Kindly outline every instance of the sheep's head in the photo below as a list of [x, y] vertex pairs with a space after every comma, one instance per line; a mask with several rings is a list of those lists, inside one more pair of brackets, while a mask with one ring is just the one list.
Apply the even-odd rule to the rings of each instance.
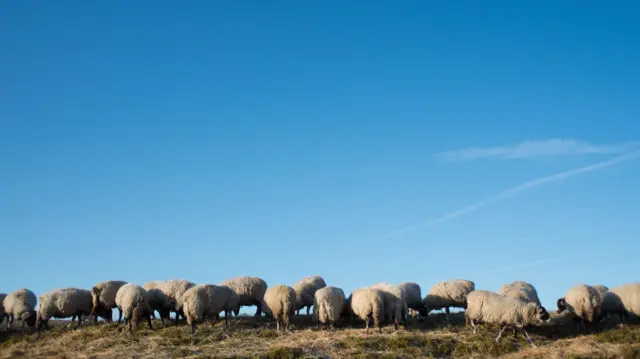
[[34, 327], [35, 326], [37, 314], [36, 311], [30, 311], [23, 313], [21, 316], [21, 320], [25, 323], [30, 327]]
[[550, 320], [550, 316], [547, 310], [542, 306], [537, 305], [537, 314], [538, 318], [542, 321], [548, 322]]
[[566, 304], [565, 298], [559, 298], [557, 301], [557, 312], [560, 313], [561, 313], [567, 309]]
[[421, 304], [417, 310], [419, 315], [423, 317], [429, 316], [428, 315], [428, 311], [426, 306], [422, 303]]

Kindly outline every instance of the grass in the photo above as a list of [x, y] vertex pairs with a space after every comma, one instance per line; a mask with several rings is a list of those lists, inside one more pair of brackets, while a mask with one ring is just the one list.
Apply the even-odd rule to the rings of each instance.
[[197, 341], [194, 345], [189, 329], [184, 324], [162, 328], [159, 322], [154, 322], [154, 331], [143, 325], [132, 334], [122, 326], [111, 324], [87, 325], [81, 329], [69, 328], [65, 325], [58, 325], [37, 338], [32, 333], [0, 332], [0, 359], [11, 358], [164, 358], [413, 358], [483, 358], [487, 357], [522, 358], [640, 358], [640, 325], [634, 324], [619, 328], [613, 322], [597, 334], [576, 336], [574, 323], [561, 316], [555, 316], [552, 322], [530, 330], [530, 335], [539, 348], [533, 348], [520, 335], [517, 339], [507, 330], [498, 344], [494, 340], [499, 328], [490, 326], [483, 327], [474, 335], [469, 328], [465, 328], [463, 314], [456, 314], [452, 325], [446, 325], [441, 315], [433, 315], [426, 319], [412, 319], [408, 330], [394, 331], [392, 326], [385, 327], [380, 335], [375, 329], [366, 335], [361, 323], [344, 323], [338, 330], [318, 330], [306, 315], [294, 318], [292, 332], [277, 334], [273, 324], [262, 318], [242, 317], [231, 319], [232, 327], [226, 330], [221, 323], [205, 323], [198, 326]]

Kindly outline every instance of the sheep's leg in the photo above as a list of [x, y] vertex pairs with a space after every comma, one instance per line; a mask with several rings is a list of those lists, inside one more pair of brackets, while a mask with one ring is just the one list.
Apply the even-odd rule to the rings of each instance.
[[80, 327], [82, 322], [82, 313], [79, 313], [78, 316], [78, 323], [77, 327]]
[[477, 328], [475, 324], [473, 319], [470, 319], [470, 323], [473, 329], [473, 333], [476, 334], [477, 332]]
[[517, 335], [518, 331], [516, 327], [511, 328], [513, 329], [513, 335], [514, 339], [517, 339]]
[[256, 308], [256, 314], [255, 312], [254, 316], [259, 316], [257, 317], [261, 316], [262, 312], [262, 305], [261, 303], [257, 303], [256, 306], [257, 310]]
[[307, 316], [309, 315], [311, 307], [311, 305], [310, 305], [306, 307], [306, 312]]
[[276, 316], [276, 329], [278, 333], [280, 330], [280, 320], [278, 316]]
[[148, 325], [150, 330], [153, 330], [152, 322], [151, 321], [151, 317], [150, 315], [146, 315]]
[[502, 327], [498, 335], [495, 339], [495, 341], [497, 344], [502, 335], [504, 331], [507, 327], [507, 325], [502, 325]]
[[449, 307], [445, 307], [445, 311], [446, 315], [445, 314], [446, 322], [449, 323], [450, 323], [450, 311]]
[[523, 333], [524, 333], [525, 337], [527, 340], [532, 346], [532, 347], [536, 348], [536, 346], [533, 342], [528, 333], [524, 327], [520, 328]]
[[466, 313], [465, 314], [465, 326], [468, 326], [466, 327], [470, 326], [470, 320]]
[[369, 318], [368, 316], [365, 320], [365, 333], [368, 334], [369, 330]]
[[128, 322], [129, 330], [131, 332], [133, 332], [132, 323], [132, 319], [131, 321], [128, 317], [127, 319], [126, 317], [125, 322]]
[[225, 312], [225, 328], [228, 328], [229, 326], [228, 320], [230, 312], [226, 313], [228, 312]]
[[119, 316], [118, 320], [118, 324], [120, 324], [122, 319], [123, 313], [122, 309], [118, 308]]
[[14, 315], [12, 314], [8, 316], [7, 325], [7, 331], [12, 327], [14, 319]]

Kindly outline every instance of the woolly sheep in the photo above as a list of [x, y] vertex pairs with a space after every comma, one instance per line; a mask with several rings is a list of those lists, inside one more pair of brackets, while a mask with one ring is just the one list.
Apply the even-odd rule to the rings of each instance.
[[[238, 298], [235, 292], [229, 287], [209, 284], [200, 284], [190, 288], [183, 294], [182, 299], [184, 315], [188, 323], [191, 327], [191, 331], [195, 336], [196, 328], [196, 323], [205, 319], [216, 316], [222, 311], [229, 311], [236, 307], [238, 302]], [[225, 327], [229, 327], [228, 320], [228, 316], [225, 316]]]
[[[9, 321], [8, 316], [3, 306], [4, 305], [0, 305], [0, 323], [1, 325], [4, 320], [6, 316], [7, 318], [7, 330], [9, 330], [10, 325]], [[0, 293], [0, 303], [3, 303], [4, 299], [6, 298], [7, 294], [3, 293]]]
[[640, 316], [640, 282], [634, 282], [621, 285], [605, 292], [603, 296], [601, 316], [604, 317], [614, 314], [618, 314], [621, 318], [621, 322], [625, 324], [627, 315], [630, 313], [636, 316]]
[[321, 288], [326, 287], [326, 283], [322, 277], [318, 276], [307, 276], [294, 284], [292, 287], [295, 291], [296, 295], [295, 310], [297, 315], [302, 308], [306, 307], [307, 316], [308, 314], [309, 316], [310, 308], [313, 304], [313, 300], [315, 291]]
[[[92, 287], [92, 313], [94, 317], [94, 323], [97, 323], [98, 313], [103, 312], [106, 316], [102, 318], [108, 322], [112, 322], [112, 309], [117, 307], [115, 300], [117, 292], [124, 285], [128, 283], [124, 281], [114, 280], [106, 280], [98, 283]], [[119, 310], [118, 324], [121, 322], [123, 313]]]
[[378, 327], [380, 333], [382, 330], [382, 323], [385, 313], [384, 300], [384, 296], [381, 290], [370, 288], [360, 288], [352, 292], [347, 301], [351, 313], [361, 319], [365, 321], [365, 333], [367, 333], [368, 335], [370, 322], [372, 320], [375, 327]]
[[130, 332], [133, 330], [133, 324], [137, 328], [140, 323], [145, 317], [151, 330], [153, 327], [151, 321], [151, 308], [149, 304], [149, 295], [147, 291], [139, 285], [132, 283], [128, 283], [121, 286], [117, 292], [115, 300], [116, 305], [125, 318], [125, 324], [128, 323]]
[[564, 312], [565, 310], [574, 315], [574, 319], [578, 322], [577, 332], [579, 332], [579, 328], [581, 323], [583, 324], [585, 332], [588, 332], [588, 327], [596, 322], [600, 316], [602, 305], [602, 297], [599, 291], [589, 285], [579, 284], [569, 289], [564, 297], [557, 300], [557, 312], [560, 313]]
[[[22, 288], [8, 294], [2, 299], [0, 299], [0, 309], [2, 309], [7, 317], [7, 331], [13, 323], [15, 317], [21, 320], [21, 331], [26, 323], [30, 327], [35, 326], [36, 316], [35, 308], [37, 301], [37, 297], [33, 292], [26, 288]], [[2, 320], [0, 317], [0, 323]]]
[[467, 307], [465, 311], [465, 320], [467, 324], [472, 326], [475, 334], [477, 330], [475, 322], [501, 324], [501, 329], [495, 341], [498, 342], [506, 328], [510, 327], [521, 330], [531, 345], [535, 348], [535, 345], [529, 336], [526, 330], [527, 326], [536, 324], [542, 321], [547, 321], [550, 317], [545, 308], [534, 303], [524, 301], [488, 291], [480, 290], [475, 290], [467, 295]]
[[423, 314], [426, 315], [433, 310], [438, 310], [444, 308], [446, 313], [446, 319], [450, 320], [450, 307], [466, 308], [466, 298], [469, 293], [475, 290], [475, 284], [473, 281], [461, 279], [455, 279], [437, 283], [431, 287], [428, 293], [424, 298], [422, 302], [424, 306]]
[[154, 311], [158, 311], [163, 327], [165, 325], [165, 320], [170, 320], [170, 311], [176, 311], [176, 302], [175, 298], [170, 297], [165, 293], [169, 293], [167, 282], [163, 281], [153, 281], [145, 283], [142, 287], [148, 292], [149, 298], [149, 302], [152, 312], [152, 317], [155, 317], [153, 313]]
[[290, 318], [294, 314], [296, 307], [296, 291], [291, 287], [284, 285], [276, 285], [267, 289], [264, 296], [262, 307], [265, 313], [276, 320], [276, 328], [279, 332], [281, 324], [283, 326], [283, 330], [285, 331], [289, 330]]
[[609, 291], [609, 288], [607, 286], [603, 285], [593, 285], [590, 287], [592, 287], [598, 291], [601, 295], [601, 296], [604, 295], [605, 292]]
[[334, 324], [345, 311], [346, 303], [346, 298], [342, 289], [335, 287], [329, 286], [320, 289], [315, 292], [313, 306], [313, 315], [316, 322], [326, 324], [328, 323], [331, 328], [334, 328]]
[[398, 330], [398, 324], [402, 321], [406, 329], [407, 325], [407, 320], [406, 322], [407, 310], [406, 295], [404, 291], [401, 287], [384, 282], [383, 282], [372, 285], [371, 288], [381, 290], [383, 294], [385, 313], [385, 317], [391, 320], [394, 324], [394, 328]]
[[[185, 317], [182, 308], [182, 298], [184, 293], [189, 289], [195, 286], [195, 283], [186, 280], [180, 279], [174, 279], [172, 280], [162, 281], [164, 284], [156, 288], [161, 290], [167, 298], [167, 301], [176, 303], [175, 305], [171, 310], [176, 313], [175, 324], [177, 325], [181, 316]], [[148, 283], [153, 283], [158, 281], [150, 282]], [[161, 320], [163, 315], [161, 314]], [[150, 286], [154, 285], [149, 284]]]
[[262, 313], [262, 301], [268, 286], [266, 282], [262, 279], [257, 277], [242, 276], [229, 279], [221, 283], [221, 285], [227, 286], [233, 290], [238, 295], [238, 308], [233, 310], [235, 316], [239, 315], [240, 307], [243, 306], [256, 306], [256, 311], [254, 316], [260, 316]]
[[63, 318], [72, 317], [72, 324], [77, 315], [79, 327], [82, 322], [82, 315], [91, 315], [93, 304], [92, 295], [91, 291], [77, 288], [62, 288], [42, 294], [39, 298], [39, 303], [36, 318], [36, 330], [39, 333], [43, 325], [47, 331], [49, 329], [48, 322], [51, 318]]
[[534, 286], [529, 283], [521, 281], [516, 281], [503, 285], [496, 293], [500, 294], [527, 302], [534, 303], [538, 305], [541, 305], [537, 292]]
[[407, 307], [413, 310], [423, 313], [424, 311], [424, 307], [422, 303], [422, 299], [421, 290], [420, 286], [416, 283], [412, 282], [404, 282], [397, 285], [404, 290], [406, 297]]

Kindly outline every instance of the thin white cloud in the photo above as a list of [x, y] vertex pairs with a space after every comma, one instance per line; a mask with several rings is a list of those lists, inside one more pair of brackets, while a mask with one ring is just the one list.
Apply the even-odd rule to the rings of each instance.
[[635, 158], [640, 155], [640, 151], [629, 153], [612, 159], [583, 167], [554, 174], [543, 177], [526, 182], [506, 190], [488, 199], [443, 215], [438, 217], [421, 222], [392, 231], [376, 237], [371, 237], [367, 240], [379, 239], [393, 237], [418, 229], [428, 227], [443, 222], [454, 219], [461, 216], [478, 210], [489, 205], [497, 203], [518, 195], [521, 193], [542, 185], [561, 180], [570, 177], [608, 167], [614, 165], [623, 161]]
[[479, 273], [479, 275], [491, 274], [499, 272], [505, 272], [523, 268], [528, 268], [551, 263], [559, 261], [563, 258], [559, 257], [555, 257], [553, 258], [545, 259], [528, 263], [498, 268]]
[[501, 147], [474, 147], [444, 152], [436, 154], [435, 157], [441, 160], [448, 162], [495, 158], [496, 159], [517, 159], [556, 155], [582, 155], [605, 154], [618, 154], [627, 153], [638, 148], [638, 142], [627, 142], [619, 144], [607, 145], [596, 145], [588, 142], [567, 138], [556, 138], [552, 139], [526, 141]]

